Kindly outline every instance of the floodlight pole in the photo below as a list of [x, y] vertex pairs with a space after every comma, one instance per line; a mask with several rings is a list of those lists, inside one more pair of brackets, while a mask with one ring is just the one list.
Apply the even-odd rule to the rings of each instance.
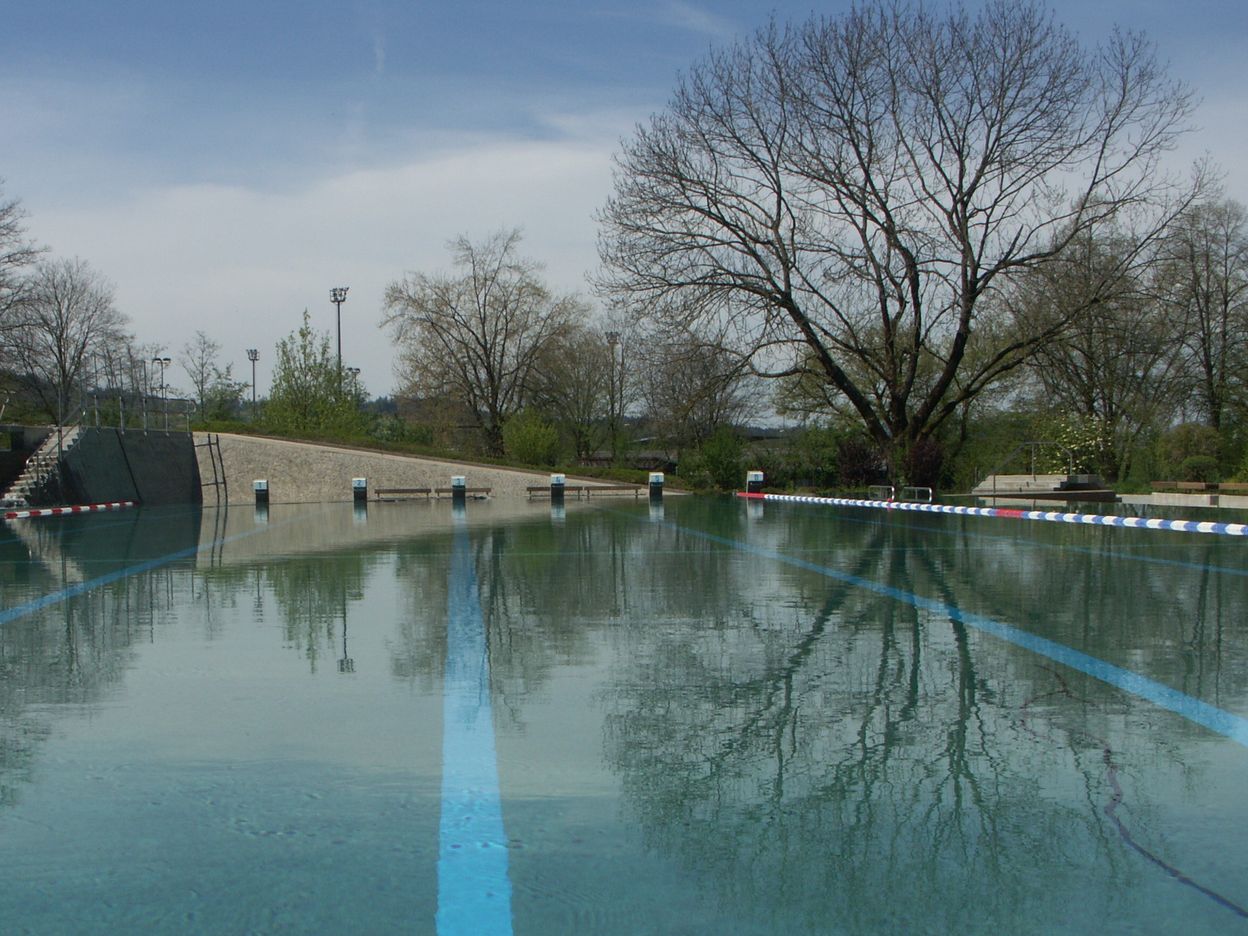
[[613, 463], [618, 459], [618, 435], [617, 412], [618, 406], [616, 376], [616, 350], [620, 342], [620, 333], [614, 330], [606, 332], [605, 336], [608, 344], [610, 358], [609, 377], [609, 426], [611, 458]]
[[258, 359], [258, 349], [247, 349], [246, 353], [252, 368], [252, 412], [253, 424], [256, 420], [257, 413], [256, 392], [256, 363]]
[[152, 363], [160, 366], [161, 381], [160, 388], [162, 393], [162, 397], [164, 413], [164, 429], [168, 433], [168, 404], [167, 385], [165, 381], [165, 368], [173, 361], [168, 357], [154, 357]]
[[342, 363], [341, 340], [341, 304], [345, 301], [349, 287], [337, 287], [331, 289], [331, 302], [336, 305], [337, 319], [337, 377], [338, 393], [341, 397], [342, 389]]

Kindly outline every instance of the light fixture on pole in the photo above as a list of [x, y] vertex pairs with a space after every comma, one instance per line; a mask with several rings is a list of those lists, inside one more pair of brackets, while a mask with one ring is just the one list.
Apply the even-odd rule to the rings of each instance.
[[336, 305], [337, 319], [337, 367], [338, 389], [340, 396], [342, 391], [342, 361], [341, 338], [341, 304], [346, 301], [346, 297], [349, 287], [336, 287], [331, 289], [331, 301]]
[[247, 349], [246, 353], [252, 368], [252, 417], [254, 422], [256, 418], [256, 363], [258, 359], [258, 349]]
[[168, 404], [167, 385], [165, 382], [165, 368], [173, 361], [168, 357], [153, 357], [152, 363], [160, 366], [160, 374], [161, 378], [160, 387], [162, 394], [164, 413], [164, 426], [166, 433], [168, 430]]

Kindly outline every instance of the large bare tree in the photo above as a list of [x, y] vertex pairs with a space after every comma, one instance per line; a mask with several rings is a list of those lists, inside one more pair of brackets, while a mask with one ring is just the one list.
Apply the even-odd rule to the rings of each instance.
[[38, 263], [25, 288], [19, 324], [14, 331], [12, 342], [14, 360], [20, 378], [58, 425], [65, 424], [74, 405], [80, 402], [81, 383], [91, 369], [90, 355], [126, 343], [125, 318], [114, 306], [112, 285], [84, 261], [77, 259], [55, 259]]
[[1145, 245], [1184, 202], [1182, 193], [1159, 175], [1158, 162], [1185, 127], [1192, 103], [1187, 90], [1167, 77], [1147, 40], [1117, 32], [1098, 48], [1087, 49], [1035, 3], [993, 0], [976, 12], [870, 0], [842, 15], [787, 28], [773, 24], [743, 43], [712, 54], [681, 81], [668, 107], [635, 132], [618, 157], [614, 193], [601, 213], [602, 288], [658, 321], [718, 334], [760, 374], [791, 377], [808, 371], [842, 399], [899, 471], [905, 452], [1083, 311], [1075, 308], [1047, 330], [1007, 327], [1009, 278], [1052, 260], [1089, 231], [1113, 221]]
[[449, 243], [455, 271], [449, 274], [412, 273], [387, 287], [383, 325], [391, 327], [401, 349], [399, 371], [406, 393], [419, 399], [442, 398], [463, 405], [478, 425], [489, 453], [503, 454], [502, 425], [525, 405], [536, 361], [543, 351], [575, 318], [586, 313], [583, 303], [573, 295], [555, 296], [539, 278], [540, 266], [518, 255], [521, 233], [515, 229], [498, 233], [477, 244], [462, 235]]

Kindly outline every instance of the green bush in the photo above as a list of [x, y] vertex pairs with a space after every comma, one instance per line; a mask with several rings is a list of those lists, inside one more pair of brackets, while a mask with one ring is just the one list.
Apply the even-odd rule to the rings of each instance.
[[509, 458], [530, 465], [553, 466], [559, 462], [561, 453], [559, 431], [534, 411], [525, 411], [508, 420], [502, 430], [504, 448]]
[[864, 435], [852, 434], [844, 437], [838, 442], [837, 459], [839, 485], [845, 489], [858, 489], [887, 480], [888, 472], [877, 446]]
[[731, 429], [725, 427], [719, 429], [703, 445], [701, 449], [708, 478], [713, 486], [722, 490], [737, 490], [743, 485], [744, 469], [743, 465], [744, 447], [741, 437]]
[[[1184, 472], [1208, 473], [1208, 465], [1200, 459], [1211, 459], [1216, 475], [1221, 440], [1217, 431], [1209, 426], [1197, 423], [1186, 423], [1174, 427], [1162, 434], [1157, 442], [1155, 468], [1166, 479], [1199, 481], [1208, 479], [1200, 477], [1186, 477]], [[1197, 458], [1192, 465], [1187, 464]]]
[[720, 428], [698, 448], [682, 454], [678, 468], [678, 476], [683, 484], [696, 490], [738, 490], [744, 485], [744, 444], [739, 435], [729, 428]]
[[1219, 466], [1217, 458], [1211, 455], [1192, 455], [1182, 461], [1179, 468], [1179, 481], [1215, 482], [1219, 480]]

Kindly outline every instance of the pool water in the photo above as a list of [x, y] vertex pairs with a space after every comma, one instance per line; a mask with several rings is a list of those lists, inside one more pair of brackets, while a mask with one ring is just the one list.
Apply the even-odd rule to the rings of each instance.
[[1220, 933], [1248, 930], [1248, 732], [1248, 544], [1225, 537], [670, 496], [660, 509], [628, 499], [580, 504], [473, 502], [459, 515], [447, 503], [275, 506], [268, 512], [159, 509], [7, 523], [0, 532], [0, 932], [9, 933], [981, 933]]

